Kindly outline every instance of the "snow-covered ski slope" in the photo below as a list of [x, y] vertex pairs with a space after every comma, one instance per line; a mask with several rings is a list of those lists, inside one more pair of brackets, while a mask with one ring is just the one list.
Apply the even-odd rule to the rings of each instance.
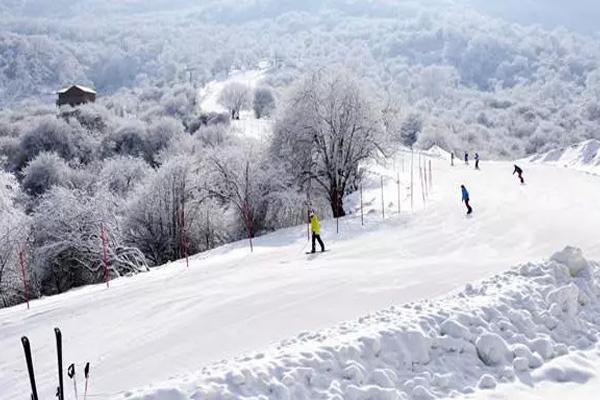
[[[136, 277], [113, 281], [108, 291], [103, 285], [91, 286], [32, 302], [30, 312], [21, 306], [0, 310], [0, 399], [12, 400], [26, 397], [28, 382], [19, 337], [28, 334], [33, 348], [40, 398], [54, 397], [56, 366], [52, 327], [60, 326], [63, 332], [65, 362], [92, 363], [90, 393], [98, 398], [121, 398], [133, 388], [156, 384], [226, 359], [251, 354], [260, 359], [272, 345], [306, 331], [322, 330], [395, 305], [443, 296], [472, 282], [503, 272], [518, 263], [544, 259], [568, 244], [582, 248], [589, 259], [600, 259], [600, 241], [597, 234], [600, 217], [600, 177], [573, 170], [545, 165], [524, 165], [527, 185], [521, 186], [512, 174], [512, 163], [483, 161], [481, 172], [460, 164], [451, 168], [446, 160], [433, 160], [434, 190], [425, 209], [418, 191], [415, 195], [415, 214], [411, 213], [406, 190], [407, 174], [402, 175], [402, 216], [395, 216], [396, 184], [391, 166], [385, 181], [386, 222], [381, 222], [378, 178], [374, 176], [363, 197], [373, 211], [366, 214], [366, 226], [362, 228], [358, 214], [340, 221], [340, 235], [336, 235], [334, 221], [323, 221], [323, 237], [331, 252], [307, 257], [306, 226], [283, 230], [257, 239], [253, 255], [242, 241], [193, 258], [189, 270], [180, 261]], [[470, 189], [475, 217], [465, 218], [458, 185], [464, 183]], [[159, 396], [151, 390], [148, 399], [181, 399], [181, 392], [168, 390]], [[352, 329], [368, 329], [369, 325], [347, 324]], [[504, 285], [503, 279], [488, 286]], [[340, 398], [372, 398], [346, 395]], [[239, 373], [229, 377], [239, 382]], [[173, 385], [181, 385], [179, 377]]]

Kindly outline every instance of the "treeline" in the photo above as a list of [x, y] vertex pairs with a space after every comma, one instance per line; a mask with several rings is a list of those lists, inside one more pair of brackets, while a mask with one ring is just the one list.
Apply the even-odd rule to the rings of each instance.
[[[30, 108], [0, 113], [0, 159], [4, 168], [0, 175], [0, 305], [8, 306], [24, 299], [19, 253], [24, 254], [27, 280], [31, 296], [58, 294], [75, 286], [103, 281], [102, 231], [104, 230], [111, 278], [137, 273], [182, 257], [182, 242], [191, 255], [225, 243], [306, 222], [308, 190], [312, 207], [325, 215], [344, 215], [344, 196], [354, 190], [360, 180], [359, 165], [373, 157], [383, 157], [399, 140], [413, 145], [417, 134], [411, 121], [405, 121], [404, 137], [393, 134], [382, 112], [384, 105], [364, 84], [350, 74], [320, 70], [298, 81], [284, 98], [280, 98], [278, 117], [264, 122], [273, 125], [273, 134], [262, 142], [236, 134], [230, 118], [237, 113], [207, 114], [197, 108], [195, 92], [186, 86], [174, 87], [167, 91], [143, 90], [107, 99], [100, 103], [71, 108]], [[224, 89], [220, 102], [248, 109], [253, 106], [257, 115], [274, 114], [275, 96], [268, 88], [258, 87], [252, 96], [246, 91]], [[231, 103], [231, 91], [240, 94], [244, 101]]]
[[269, 85], [283, 89], [305, 73], [323, 66], [342, 64], [372, 83], [371, 91], [389, 99], [390, 105], [404, 120], [410, 113], [420, 120], [424, 130], [420, 140], [425, 148], [434, 142], [448, 149], [478, 149], [486, 157], [516, 158], [591, 138], [599, 138], [600, 105], [597, 86], [600, 81], [600, 47], [594, 38], [578, 35], [561, 29], [552, 31], [502, 22], [465, 9], [436, 3], [375, 1], [367, 3], [339, 1], [296, 3], [265, 0], [252, 2], [206, 2], [194, 9], [192, 2], [182, 1], [179, 13], [160, 13], [163, 2], [156, 3], [155, 13], [125, 13], [119, 16], [98, 14], [91, 18], [77, 18], [77, 13], [85, 11], [75, 6], [69, 16], [58, 23], [50, 18], [24, 18], [14, 15], [0, 19], [0, 105], [11, 105], [24, 99], [39, 98], [46, 102], [54, 101], [53, 90], [74, 82], [96, 86], [102, 96], [115, 94], [125, 98], [128, 88], [163, 91], [189, 80], [189, 68], [193, 68], [192, 81], [197, 87], [236, 68], [253, 68], [265, 59], [270, 62]]

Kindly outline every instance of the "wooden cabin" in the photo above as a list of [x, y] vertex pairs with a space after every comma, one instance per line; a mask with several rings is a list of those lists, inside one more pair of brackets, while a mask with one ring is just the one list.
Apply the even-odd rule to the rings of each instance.
[[96, 91], [90, 88], [84, 86], [78, 85], [74, 85], [69, 87], [62, 89], [57, 92], [58, 98], [57, 102], [57, 106], [69, 105], [73, 107], [83, 104], [95, 102], [96, 98]]

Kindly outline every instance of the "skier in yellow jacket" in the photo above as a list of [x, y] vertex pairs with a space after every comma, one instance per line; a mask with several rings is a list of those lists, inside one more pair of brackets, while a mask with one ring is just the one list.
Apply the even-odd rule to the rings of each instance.
[[312, 249], [311, 253], [316, 253], [315, 245], [318, 240], [322, 252], [325, 252], [325, 247], [323, 242], [320, 236], [320, 223], [318, 218], [313, 211], [310, 214], [310, 222], [312, 234]]

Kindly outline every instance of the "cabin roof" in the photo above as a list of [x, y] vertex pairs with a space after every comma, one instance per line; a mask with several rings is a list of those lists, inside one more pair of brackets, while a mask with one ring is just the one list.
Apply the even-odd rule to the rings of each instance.
[[88, 87], [80, 85], [73, 85], [68, 87], [67, 87], [57, 91], [57, 94], [63, 94], [74, 88], [76, 88], [86, 93], [95, 94], [96, 94], [96, 91]]

